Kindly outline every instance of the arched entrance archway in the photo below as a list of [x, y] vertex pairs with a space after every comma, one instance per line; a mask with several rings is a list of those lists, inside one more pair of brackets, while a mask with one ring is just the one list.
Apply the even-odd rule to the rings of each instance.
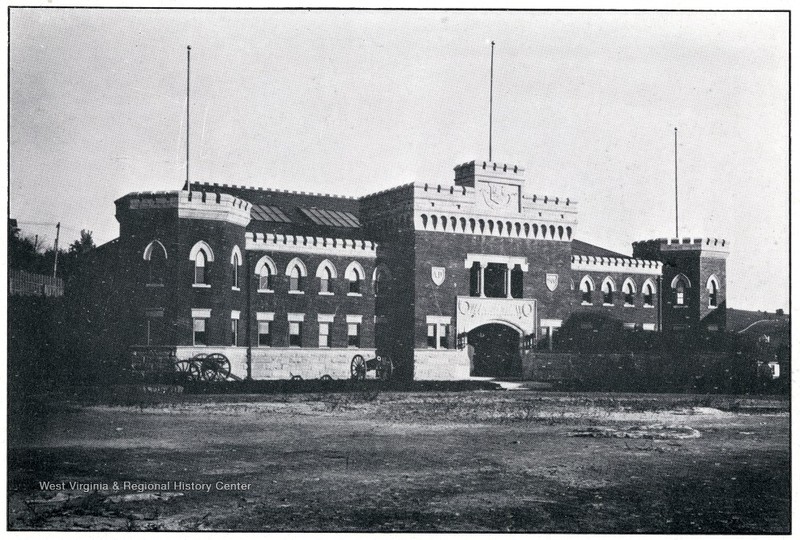
[[497, 377], [517, 377], [521, 375], [520, 332], [506, 324], [490, 323], [476, 327], [467, 333], [468, 352], [470, 356], [472, 376]]

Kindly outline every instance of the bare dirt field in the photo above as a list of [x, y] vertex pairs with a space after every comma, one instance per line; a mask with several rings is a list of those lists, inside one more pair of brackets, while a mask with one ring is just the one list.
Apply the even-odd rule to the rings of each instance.
[[443, 531], [790, 533], [790, 457], [788, 400], [714, 396], [541, 393], [532, 391], [489, 391], [417, 393], [375, 392], [241, 396], [186, 396], [144, 406], [85, 405], [49, 400], [46, 406], [16, 412], [9, 420], [9, 528], [78, 530]]

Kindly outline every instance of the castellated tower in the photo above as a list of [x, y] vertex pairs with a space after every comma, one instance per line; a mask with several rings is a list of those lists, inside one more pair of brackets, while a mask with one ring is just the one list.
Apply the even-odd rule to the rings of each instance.
[[712, 332], [726, 330], [726, 259], [730, 251], [730, 243], [724, 239], [708, 238], [696, 238], [670, 239], [662, 238], [633, 243], [633, 256], [637, 258], [658, 260], [663, 262], [663, 273], [661, 278], [660, 291], [662, 300], [661, 326], [664, 332]]
[[[224, 290], [230, 291], [237, 278], [243, 279], [245, 229], [250, 221], [250, 203], [228, 194], [214, 192], [182, 191], [144, 192], [128, 194], [116, 201], [116, 217], [120, 224], [119, 259], [125, 275], [120, 286], [127, 288], [129, 305], [120, 307], [130, 331], [129, 344], [153, 346], [168, 345], [191, 346], [193, 337], [192, 311], [218, 314], [245, 310], [245, 299], [241, 293], [219, 294]], [[213, 320], [206, 330], [210, 342], [226, 343], [230, 341], [230, 326]]]

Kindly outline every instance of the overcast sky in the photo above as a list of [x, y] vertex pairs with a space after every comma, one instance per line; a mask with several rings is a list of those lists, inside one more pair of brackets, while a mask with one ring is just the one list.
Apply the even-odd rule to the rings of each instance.
[[488, 157], [489, 42], [495, 39], [493, 158], [526, 167], [528, 192], [576, 199], [579, 203], [578, 239], [630, 254], [632, 241], [674, 235], [674, 126], [679, 127], [680, 236], [719, 236], [733, 242], [728, 264], [728, 306], [747, 309], [788, 309], [788, 13], [690, 13], [251, 11], [13, 9], [11, 15], [11, 115], [10, 208], [24, 232], [54, 239], [53, 222], [62, 222], [62, 242], [72, 242], [82, 228], [91, 229], [98, 244], [118, 236], [113, 200], [131, 191], [180, 189], [185, 175], [186, 44], [192, 44], [191, 180], [354, 195], [361, 195], [412, 181], [451, 183], [455, 164]]

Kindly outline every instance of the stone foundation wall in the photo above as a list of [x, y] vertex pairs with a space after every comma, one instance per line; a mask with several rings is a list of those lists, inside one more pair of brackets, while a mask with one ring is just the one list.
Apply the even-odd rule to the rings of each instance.
[[464, 380], [470, 378], [470, 360], [466, 350], [422, 350], [416, 349], [414, 353], [414, 380]]
[[[374, 358], [375, 354], [374, 350], [367, 349], [342, 348], [336, 349], [268, 348], [252, 348], [252, 378], [256, 380], [263, 379], [290, 379], [292, 375], [298, 375], [305, 379], [317, 379], [327, 374], [334, 379], [349, 379], [351, 375], [350, 370], [352, 358], [357, 354], [361, 354], [366, 360]], [[367, 378], [375, 377], [375, 371], [367, 372]]]

